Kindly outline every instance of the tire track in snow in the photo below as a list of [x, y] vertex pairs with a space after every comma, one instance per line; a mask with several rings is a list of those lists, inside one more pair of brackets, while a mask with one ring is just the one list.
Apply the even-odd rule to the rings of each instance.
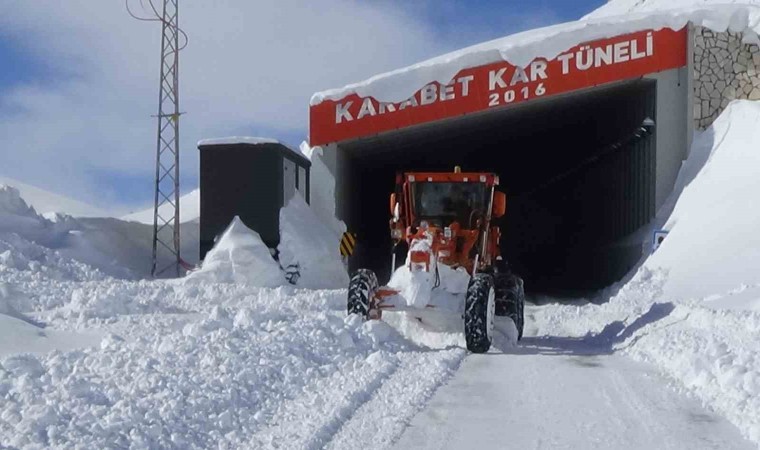
[[333, 448], [387, 448], [401, 434], [409, 421], [424, 405], [436, 389], [452, 374], [466, 354], [461, 347], [443, 350], [390, 353], [381, 351], [372, 354], [365, 360], [353, 361], [331, 376], [316, 381], [305, 388], [303, 394], [284, 403], [275, 413], [266, 428], [256, 433], [251, 444], [253, 448], [295, 448], [310, 449]]
[[286, 402], [276, 411], [267, 428], [257, 433], [252, 442], [252, 448], [292, 448], [313, 449], [322, 448], [361, 405], [369, 400], [373, 392], [380, 388], [384, 380], [391, 376], [398, 368], [399, 362], [396, 354], [379, 351], [372, 354], [365, 360], [355, 360], [347, 364], [340, 370], [305, 387], [302, 395]]
[[414, 352], [399, 355], [401, 362], [397, 370], [377, 390], [369, 401], [360, 406], [352, 416], [333, 437], [325, 447], [331, 449], [341, 449], [360, 448], [365, 450], [389, 447], [402, 433], [415, 414], [420, 411], [438, 387], [452, 375], [466, 355], [466, 350], [459, 348], [453, 348], [445, 350], [431, 351], [422, 353]]

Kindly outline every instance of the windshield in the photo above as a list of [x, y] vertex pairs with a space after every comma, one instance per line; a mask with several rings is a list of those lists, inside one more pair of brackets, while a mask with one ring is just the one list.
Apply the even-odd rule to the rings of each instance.
[[414, 212], [419, 220], [426, 220], [437, 227], [447, 226], [456, 221], [464, 228], [469, 228], [472, 216], [485, 214], [486, 200], [486, 185], [482, 183], [419, 182], [411, 184], [414, 202]]

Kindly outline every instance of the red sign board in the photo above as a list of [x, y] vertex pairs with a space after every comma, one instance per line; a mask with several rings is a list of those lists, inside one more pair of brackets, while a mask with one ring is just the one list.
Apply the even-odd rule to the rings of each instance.
[[551, 60], [537, 59], [522, 69], [504, 61], [462, 70], [448, 84], [432, 83], [426, 85], [407, 100], [399, 103], [384, 103], [371, 97], [363, 98], [353, 94], [339, 100], [326, 100], [310, 108], [310, 144], [314, 146], [356, 138], [489, 109], [503, 107], [549, 96], [685, 66], [687, 59], [687, 33], [685, 28], [679, 31], [667, 29], [644, 31], [586, 43], [574, 47]]

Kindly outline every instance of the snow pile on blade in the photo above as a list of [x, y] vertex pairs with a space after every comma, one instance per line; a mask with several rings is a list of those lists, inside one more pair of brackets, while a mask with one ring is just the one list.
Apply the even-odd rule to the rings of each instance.
[[282, 285], [285, 281], [284, 275], [278, 264], [273, 258], [270, 251], [261, 239], [260, 235], [246, 226], [240, 218], [236, 216], [211, 251], [207, 253], [200, 270], [191, 273], [185, 278], [190, 281], [225, 283], [243, 283], [263, 287], [274, 287]]
[[286, 271], [291, 271], [296, 268], [300, 275], [297, 282], [298, 287], [318, 289], [345, 288], [349, 281], [347, 273], [342, 263], [339, 248], [340, 237], [326, 227], [297, 192], [280, 212], [280, 243], [278, 247], [280, 264]]
[[731, 103], [710, 129], [696, 136], [689, 158], [683, 165], [673, 196], [664, 208], [665, 215], [672, 211], [665, 223], [670, 232], [661, 246], [608, 302], [601, 305], [569, 306], [541, 309], [534, 319], [540, 335], [569, 335], [581, 338], [605, 351], [622, 351], [638, 359], [655, 364], [659, 369], [736, 425], [746, 437], [760, 444], [760, 355], [757, 350], [760, 336], [760, 239], [757, 232], [760, 222], [756, 199], [760, 194], [760, 154], [755, 143], [760, 141], [760, 102], [736, 101]]
[[[431, 59], [411, 66], [375, 76], [365, 81], [339, 88], [316, 93], [311, 97], [311, 106], [327, 100], [338, 100], [354, 93], [363, 98], [371, 97], [378, 101], [398, 103], [409, 98], [426, 84], [434, 81], [444, 85], [449, 83], [457, 73], [464, 69], [503, 61], [507, 61], [516, 66], [524, 67], [537, 58], [553, 59], [563, 52], [581, 43], [651, 29], [669, 28], [678, 31], [690, 22], [718, 31], [746, 32], [745, 39], [758, 42], [757, 35], [760, 31], [760, 8], [746, 4], [718, 5], [711, 2], [700, 8], [701, 2], [682, 0], [676, 3], [663, 0], [659, 4], [669, 4], [669, 9], [640, 7], [625, 15], [625, 8], [615, 8], [616, 2], [609, 5], [610, 15], [603, 6], [598, 14], [592, 14], [586, 19], [530, 30], [473, 46]], [[631, 3], [635, 0], [623, 0]], [[617, 11], [622, 15], [613, 15]]]

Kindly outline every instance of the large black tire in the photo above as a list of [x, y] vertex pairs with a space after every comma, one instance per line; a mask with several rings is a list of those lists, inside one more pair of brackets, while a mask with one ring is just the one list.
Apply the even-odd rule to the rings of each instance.
[[366, 269], [358, 269], [351, 278], [348, 289], [347, 308], [348, 315], [356, 314], [361, 316], [365, 320], [369, 320], [371, 301], [375, 294], [378, 288], [378, 283], [376, 275], [373, 271]]
[[523, 280], [518, 276], [511, 273], [497, 273], [495, 276], [496, 300], [496, 316], [508, 316], [513, 320], [518, 332], [518, 340], [522, 339], [524, 326], [524, 307], [525, 297]]
[[484, 353], [489, 351], [492, 341], [495, 311], [495, 293], [493, 277], [485, 273], [478, 273], [470, 280], [466, 294], [464, 318], [464, 327], [467, 349], [474, 353]]

